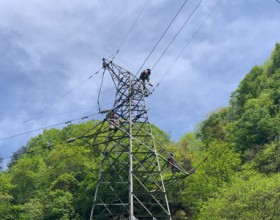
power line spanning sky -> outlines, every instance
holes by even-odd
[[[26,144],[29,138],[43,132],[40,130],[6,139],[7,137],[92,114],[98,112],[97,101],[98,92],[101,81],[101,74],[93,74],[101,68],[101,59],[114,56],[121,43],[125,39],[119,52],[113,62],[136,74],[139,69],[166,28],[185,0],[148,0],[144,10],[138,18],[126,39],[125,37],[146,1],[122,0],[109,1],[67,0],[51,0],[47,1],[27,0],[23,2],[19,0],[1,1],[0,2],[0,98],[1,102],[0,115],[0,156],[8,157],[20,147]],[[254,65],[262,65],[269,57],[276,43],[280,41],[280,4],[273,0],[221,0],[195,37],[190,41],[218,0],[203,0],[198,8],[152,71],[151,79],[154,84],[160,83],[153,95],[147,98],[150,121],[166,132],[176,141],[184,134],[195,130],[200,122],[205,119],[210,112],[228,105],[231,93],[236,89],[239,83]],[[181,11],[143,67],[152,67],[200,1],[188,0]],[[111,107],[115,91],[109,77],[105,77],[100,102],[107,109]],[[189,45],[174,64],[174,60],[187,44]],[[58,128],[66,126],[63,122]],[[96,116],[97,120],[104,116]],[[9,161],[5,160],[4,165]]]

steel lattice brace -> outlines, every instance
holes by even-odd
[[[94,198],[90,219],[171,219],[171,215],[165,186],[162,174],[162,169],[166,164],[166,159],[158,153],[157,142],[152,134],[152,128],[148,116],[144,98],[146,94],[142,84],[137,77],[128,71],[111,62],[104,60],[103,66],[105,73],[110,73],[116,88],[116,93],[114,105],[112,109],[107,111],[106,119],[100,123],[95,133],[83,137],[82,138],[92,138],[92,146],[103,146],[103,152],[104,157],[101,163],[100,174],[96,188]],[[169,178],[167,183],[175,179]],[[111,117],[113,113],[115,117]]]

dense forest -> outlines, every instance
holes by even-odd
[[[188,168],[195,167],[196,171],[180,183],[180,191],[177,187],[169,188],[170,206],[175,219],[280,219],[280,138],[280,44],[276,44],[275,49],[272,53],[270,59],[261,66],[254,66],[240,83],[237,89],[233,92],[228,106],[212,112],[205,121],[201,122],[198,129],[192,133],[187,133],[176,143],[172,142],[168,135],[155,126],[153,130],[156,136],[168,150],[172,150],[179,161]],[[27,144],[14,153],[8,168],[0,173],[0,219],[88,219],[90,211],[101,158],[100,149],[92,149],[90,145],[80,140],[70,144],[65,142],[67,138],[81,135],[89,128],[94,126],[98,121],[90,121],[83,124],[69,125],[61,130],[55,129],[46,130],[41,134],[30,139]]]

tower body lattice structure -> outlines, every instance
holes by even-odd
[[[152,130],[153,126],[150,124],[145,104],[146,90],[141,81],[134,75],[130,72],[111,62],[103,62],[105,74],[110,74],[116,89],[115,101],[112,109],[105,111],[106,115],[104,120],[98,128],[95,134],[91,135],[93,147],[102,145],[103,160],[101,162],[101,166],[99,178],[96,187],[90,219],[165,219],[171,219],[171,217],[167,195],[162,173],[162,167],[166,165],[166,160],[161,156]]]

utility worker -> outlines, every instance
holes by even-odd
[[[149,69],[147,69],[143,71],[140,75],[139,79],[141,80],[143,87],[144,91],[144,95],[147,97],[148,97],[150,93],[146,87],[145,85],[145,81],[147,81],[150,86],[153,86],[150,81],[150,78],[149,77],[151,73],[151,70]]]
[[[174,154],[172,153],[170,153],[170,157],[168,159],[167,164],[170,168],[173,174],[174,172],[175,174],[175,166],[174,166],[176,162],[176,160],[174,158]]]
[[[114,110],[110,111],[109,111],[107,115],[109,126],[109,130],[114,130],[116,132],[118,129],[119,124],[119,120]]]
[[[108,68],[108,63],[106,63],[105,58],[102,59],[103,63],[102,61],[102,66],[105,70],[107,66]]]
[[[138,78],[142,80],[143,87],[145,88],[145,81],[147,81],[150,86],[153,86],[150,81],[150,77],[149,79],[151,72],[151,70],[149,68],[145,70],[140,74],[140,78]]]

